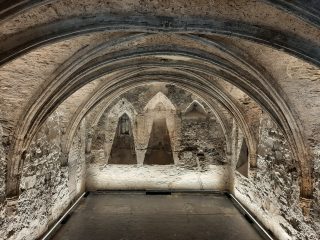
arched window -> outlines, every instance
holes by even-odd
[[[126,113],[122,115],[119,119],[119,125],[120,135],[127,135],[131,134],[129,132],[130,120],[127,114]]]

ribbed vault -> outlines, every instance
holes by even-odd
[[[157,46],[154,50],[144,48],[134,50],[120,51],[118,57],[114,52],[111,57],[102,57],[92,60],[74,71],[74,73],[67,77],[62,73],[63,79],[57,78],[57,81],[53,80],[47,88],[48,92],[43,91],[31,108],[38,109],[28,113],[22,119],[23,124],[29,125],[26,119],[30,119],[30,126],[22,127],[22,132],[17,131],[16,136],[28,136],[22,141],[17,137],[16,149],[13,152],[12,158],[20,159],[21,154],[25,151],[37,130],[54,109],[76,90],[93,80],[98,76],[109,73],[126,70],[132,71],[135,68],[152,67],[159,66],[192,70],[198,72],[210,75],[218,76],[227,81],[232,83],[241,89],[258,102],[260,106],[269,112],[286,133],[298,159],[301,159],[300,164],[302,173],[310,176],[309,163],[304,167],[303,163],[306,159],[307,150],[305,150],[304,144],[297,144],[302,138],[298,130],[297,123],[292,119],[284,120],[291,115],[289,110],[285,103],[268,82],[264,82],[264,79],[260,79],[259,85],[255,86],[257,79],[255,76],[251,76],[245,71],[236,67],[235,65],[222,59],[204,52],[194,49],[185,49],[162,47]],[[14,177],[19,171],[20,161],[13,161],[13,167],[10,171]],[[311,192],[307,188],[311,181],[309,177],[305,181],[303,177],[301,184],[306,186],[302,187],[303,191]],[[272,99],[279,99],[276,103]],[[304,193],[304,197],[311,193]],[[43,102],[39,101],[43,99]]]
[[[66,1],[51,0],[45,1],[3,1],[0,11],[0,87],[1,91],[0,122],[7,140],[6,149],[6,175],[5,194],[8,201],[17,199],[21,193],[21,178],[28,151],[35,138],[49,118],[58,112],[62,112],[61,121],[64,126],[61,148],[65,163],[73,153],[75,142],[86,121],[92,124],[86,130],[92,133],[105,112],[119,96],[133,89],[153,83],[171,84],[202,99],[219,122],[225,138],[227,158],[231,161],[235,154],[235,147],[243,139],[248,147],[249,173],[254,177],[259,170],[259,146],[261,139],[258,125],[264,122],[263,114],[268,115],[288,143],[299,177],[301,210],[307,215],[313,198],[317,198],[315,165],[318,160],[320,145],[318,126],[320,122],[317,117],[320,113],[319,99],[320,53],[319,8],[313,0],[310,6],[293,1],[269,0],[253,1],[249,0],[233,1],[211,1],[201,0],[196,4],[178,0],[173,3],[166,1],[144,1],[144,5],[136,1],[109,1],[109,4],[99,1],[86,1],[82,4],[72,0]],[[302,102],[304,93],[308,99],[306,107]],[[233,191],[232,180],[229,189]]]

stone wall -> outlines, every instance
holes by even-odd
[[[64,164],[61,160],[62,155],[61,150],[62,126],[60,122],[60,116],[56,111],[46,122],[36,136],[31,145],[26,155],[20,187],[21,193],[18,200],[5,201],[1,206],[0,211],[1,216],[0,233],[1,239],[15,240],[26,239],[35,239],[43,234],[65,210],[80,193],[84,191],[84,178],[83,173],[84,165],[83,161],[84,151],[84,127],[80,130],[75,138],[70,154],[70,164]],[[0,146],[1,163],[5,162],[3,158],[3,146]],[[75,184],[75,191],[70,192],[70,186]],[[80,157],[76,165],[74,159],[78,159],[78,155]],[[1,165],[1,172],[3,170]]]
[[[280,239],[320,239],[320,103],[319,98],[320,86],[319,51],[320,35],[319,28],[313,17],[319,9],[312,9],[319,0],[306,1],[206,0],[189,1],[183,0],[170,1],[166,0],[92,0],[20,1],[7,1],[0,13],[4,18],[0,19],[1,58],[0,79],[0,239],[14,239],[33,238],[42,233],[87,185],[89,189],[124,188],[188,188],[225,190],[234,185],[237,197],[260,218],[267,227]],[[214,117],[202,99],[172,84],[145,85],[121,95],[132,104],[137,113],[131,116],[136,142],[135,149],[139,163],[133,166],[112,166],[108,164],[118,117],[107,115],[118,99],[106,109],[95,129],[91,129],[90,118],[86,130],[83,122],[68,154],[61,154],[61,146],[64,124],[73,123],[72,117],[79,113],[79,119],[94,101],[88,101],[90,96],[107,86],[102,104],[113,90],[123,90],[140,82],[145,82],[147,76],[162,81],[171,81],[194,90],[212,103],[234,103],[235,109],[228,104],[221,110],[230,115],[225,128],[232,139],[228,138],[232,151],[226,145],[218,119]],[[151,110],[146,114],[144,107],[157,92],[162,92],[176,108],[164,113],[171,141],[170,145],[174,164],[167,166],[147,166],[143,164],[155,112]],[[15,138],[25,141],[33,134],[14,136],[15,132],[28,132],[37,129],[53,109],[58,109],[45,124],[28,150],[21,181],[21,195],[18,201],[7,202],[5,198],[5,185],[9,146]],[[240,158],[245,162],[236,169],[247,177],[249,168],[246,160],[246,146],[243,136],[248,133],[235,128],[231,135],[232,115],[238,111],[237,106],[249,128],[259,142],[258,168],[247,178],[234,171]],[[193,100],[199,100],[208,114],[206,119],[184,121],[184,111]],[[303,216],[300,209],[299,186],[306,191],[300,194],[310,198],[309,169],[314,179],[314,189],[309,220]],[[279,130],[266,115],[260,120],[261,109],[268,110],[297,145],[298,159],[293,159],[288,144]],[[300,161],[303,168],[304,181],[299,184],[300,170],[296,161]],[[301,157],[310,150],[311,159]],[[279,7],[278,2],[288,2],[287,6]],[[254,150],[255,143],[248,142],[249,148]],[[229,159],[230,155],[233,160],[231,168]]]
[[[120,96],[111,104],[105,110],[97,124],[94,128],[94,134],[92,144],[92,150],[95,157],[95,162],[106,163],[109,156],[114,138],[118,120],[123,113],[127,113],[131,120],[133,133],[135,141],[138,163],[143,164],[144,153],[147,147],[152,125],[152,120],[157,116],[163,114],[166,119],[174,155],[175,162],[187,166],[190,160],[183,157],[199,153],[200,152],[204,154],[207,164],[220,164],[226,161],[225,152],[225,137],[220,125],[208,106],[203,104],[207,115],[203,118],[190,119],[186,117],[184,112],[194,100],[202,101],[192,94],[173,85],[159,84],[153,84],[148,86],[138,87]],[[167,110],[158,112],[148,108],[151,103],[158,95],[168,99],[169,103],[165,103]],[[159,99],[163,102],[167,101]]]
[[[220,124],[207,105],[195,95],[174,85],[159,83],[155,83],[141,87],[137,87],[123,94],[116,99],[105,109],[93,131],[92,148],[89,158],[91,162],[88,167],[87,186],[89,190],[104,189],[130,189],[163,188],[175,189],[180,188],[226,190],[229,186],[229,166],[226,162],[226,140]],[[137,166],[121,166],[108,163],[119,118],[124,112],[130,117],[135,145],[135,150],[137,157]],[[174,162],[173,166],[166,165],[160,166],[147,166],[145,161],[154,120],[165,118]],[[185,111],[193,104],[197,104],[202,110],[200,117],[191,116]]]
[[[197,171],[188,169],[174,165],[155,165],[151,166],[145,165],[112,165],[100,166],[96,164],[89,164],[87,171],[87,180],[86,185],[88,190],[129,190],[159,189],[166,190],[184,189],[189,190],[211,190],[224,191],[228,189],[229,183],[229,165],[210,165],[206,171]]]
[[[0,237],[5,235],[7,230],[6,229],[5,222],[6,222],[5,218],[6,214],[5,212],[6,208],[5,207],[5,198],[6,176],[6,163],[5,144],[4,132],[0,122]]]
[[[181,161],[180,163],[187,167],[193,166],[197,159],[199,159],[199,166],[203,171],[210,165],[221,165],[227,162],[226,155],[226,144],[225,137],[221,129],[220,125],[214,117],[209,115],[203,119],[183,119],[181,129],[182,136],[181,145],[181,149],[179,153]]]
[[[71,148],[69,152],[68,160],[69,182],[68,181],[70,200],[75,198],[85,191],[85,182],[86,168],[85,149],[86,145],[85,143],[86,139],[85,130],[85,120],[83,120],[77,132],[77,134],[74,138]]]
[[[310,223],[312,222],[317,233],[319,237],[320,235],[320,144],[315,141],[312,141],[314,142],[309,145],[311,145],[311,149],[314,155],[313,169],[314,185],[314,192],[313,196],[314,198],[312,202],[311,203],[311,210],[310,214],[311,218],[309,222]]]
[[[235,171],[235,196],[258,217],[259,220],[278,238],[283,240],[285,239],[314,240],[319,239],[319,217],[313,212],[310,219],[305,218],[302,213],[299,203],[299,170],[292,156],[287,142],[277,126],[268,116],[264,114],[260,122],[258,153],[258,167],[248,179]]]

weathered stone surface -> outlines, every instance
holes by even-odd
[[[114,103],[107,107],[96,128],[96,135],[93,136],[92,149],[98,153],[100,149],[105,149],[106,158],[101,161],[106,161],[109,157],[119,117],[124,113],[128,114],[132,122],[132,129],[135,142],[138,159],[138,163],[143,163],[144,153],[147,146],[149,137],[151,132],[152,120],[158,113],[147,108],[153,104],[154,97],[159,95],[166,94],[162,100],[161,96],[158,101],[172,101],[172,103],[167,102],[169,108],[173,108],[175,113],[170,111],[166,112],[164,116],[166,117],[173,150],[177,153],[174,157],[177,164],[189,166],[183,161],[191,161],[184,158],[183,152],[187,151],[194,155],[191,165],[196,166],[197,153],[203,153],[207,164],[220,164],[226,161],[225,150],[225,137],[220,125],[210,111],[209,107],[205,105],[207,116],[203,119],[190,119],[186,118],[184,112],[193,101],[198,98],[190,93],[173,85],[157,84],[153,84],[148,86],[136,88],[122,95],[115,100]]]
[[[5,185],[6,178],[5,180],[6,174],[6,154],[5,150],[6,144],[6,138],[5,138],[3,129],[0,123],[0,200],[1,198],[0,202],[3,203],[5,199],[5,190],[6,184]]]
[[[26,156],[20,187],[21,194],[18,200],[14,201],[1,202],[1,219],[0,236],[6,239],[35,239],[41,235],[63,212],[73,200],[77,196],[84,191],[84,183],[83,183],[85,166],[84,161],[84,129],[74,138],[75,142],[71,150],[69,158],[70,163],[68,167],[62,166],[59,160],[61,154],[61,139],[62,135],[61,131],[62,125],[60,121],[60,114],[55,112],[45,123],[33,142]],[[0,156],[4,157],[2,151]],[[0,150],[3,150],[2,145]],[[5,164],[5,161],[0,162]],[[5,187],[5,184],[0,185]]]
[[[261,119],[259,132],[258,167],[255,171],[255,175],[247,179],[236,172],[235,179],[235,194],[260,220],[266,226],[270,229],[277,238],[282,239],[318,239],[319,233],[319,219],[316,212],[310,219],[305,218],[302,213],[299,203],[299,189],[298,185],[299,177],[299,170],[293,158],[287,142],[284,137],[275,124],[265,113]],[[313,202],[315,206],[319,206],[316,198]]]
[[[224,170],[220,173],[211,170],[216,166],[221,165],[227,162],[226,153],[226,137],[223,132],[220,125],[206,104],[203,105],[204,116],[197,116],[190,118],[185,112],[194,101],[203,102],[200,98],[176,86],[158,83],[135,88],[123,94],[113,101],[111,105],[107,106],[98,123],[94,128],[95,132],[92,142],[92,155],[94,156],[93,165],[90,169],[90,173],[87,178],[90,189],[115,186],[111,181],[114,177],[102,176],[112,171],[113,166],[119,175],[124,174],[124,180],[129,170],[132,174],[132,178],[141,176],[141,169],[133,166],[129,166],[120,168],[114,165],[107,166],[114,140],[119,119],[123,114],[127,114],[132,124],[132,130],[137,158],[138,165],[146,164],[148,156],[148,146],[152,132],[151,130],[153,125],[154,119],[166,119],[167,126],[170,136],[169,143],[173,151],[174,162],[178,167],[164,167],[157,170],[152,167],[148,171],[148,166],[144,166],[142,169],[149,172],[149,176],[145,176],[136,182],[133,178],[130,186],[123,182],[118,182],[116,186],[122,186],[126,189],[135,188],[157,188],[159,184],[150,182],[150,178],[154,178],[161,182],[175,181],[177,180],[165,180],[165,178],[171,179],[171,170],[175,172],[176,178],[190,176],[196,177],[198,171],[210,172],[213,174],[212,179],[226,179],[229,172]],[[228,186],[228,181],[224,180],[219,180],[222,184],[212,183],[212,185],[220,189],[226,189]],[[173,184],[174,188],[178,188],[184,185],[177,185]],[[206,184],[210,186],[210,182],[208,178]],[[135,182],[138,186],[133,186]],[[99,165],[100,168],[94,166]],[[195,189],[199,189],[198,185]]]
[[[316,27],[305,23],[302,20],[276,8],[259,1],[250,0],[232,1],[227,2],[222,0],[217,1],[201,0],[186,2],[182,0],[172,2],[167,0],[147,1],[138,1],[132,0],[114,1],[116,0],[106,2],[97,0],[93,1],[85,1],[80,3],[75,0],[63,1],[59,0],[45,6],[37,7],[9,21],[2,23],[1,34],[10,34],[28,28],[32,26],[55,21],[59,19],[66,18],[70,16],[80,16],[84,14],[95,13],[93,14],[102,13],[121,14],[125,13],[131,15],[136,14],[167,16],[193,16],[210,17],[230,19],[237,21],[242,21],[265,25],[269,27],[276,27],[282,30],[289,31],[306,36],[314,36],[317,31]]]
[[[79,194],[85,190],[159,188],[163,189],[184,188],[225,190],[234,191],[237,197],[280,239],[318,239],[320,235],[320,76],[319,67],[308,63],[320,64],[319,53],[320,32],[316,21],[310,21],[307,4],[301,8],[278,8],[274,3],[284,1],[259,1],[251,0],[229,1],[218,0],[176,1],[159,0],[147,1],[123,0],[98,1],[57,0],[27,10],[0,20],[0,99],[0,239],[33,239],[41,235]],[[119,117],[125,113],[131,118],[137,165],[108,165]],[[150,136],[155,119],[164,119],[169,136],[171,149],[174,165],[152,166],[143,165],[146,153],[150,147]],[[6,191],[16,186],[22,190],[17,200],[6,199]],[[204,107],[202,111],[190,114],[190,107],[195,100]],[[291,7],[299,5],[289,2]]]
[[[155,165],[151,166],[141,165],[113,165],[100,166],[96,164],[89,164],[87,171],[87,188],[92,191],[109,189],[120,190],[118,189],[129,190],[162,189],[163,190],[169,189],[202,190],[212,190],[212,189],[224,191],[229,188],[229,167],[225,165],[209,165],[206,172],[200,172],[173,165]]]

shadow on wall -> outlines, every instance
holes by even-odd
[[[154,119],[150,136],[147,150],[145,158],[144,164],[149,165],[155,164],[160,165],[174,164],[174,163],[171,146],[170,142],[170,138],[167,126],[166,119],[164,118],[160,118],[158,119]]]
[[[248,155],[248,148],[245,140],[243,138],[238,160],[236,167],[236,170],[243,175],[243,176],[248,177],[248,170],[249,166]]]
[[[110,158],[108,162],[110,164],[137,164],[137,160],[136,156],[134,140],[131,123],[129,116],[125,113],[119,119],[111,151]]]
[[[197,168],[201,165],[201,170],[208,170],[210,165],[220,165],[225,163],[224,159],[225,153],[224,149],[225,143],[225,137],[219,123],[211,113],[206,110],[205,106],[195,99],[190,102],[189,98],[183,99],[184,101],[177,104],[177,108],[165,94],[159,91],[155,94],[152,88],[134,90],[124,96],[120,96],[118,101],[105,112],[106,117],[101,120],[97,135],[103,135],[102,142],[95,141],[93,145],[95,147],[94,152],[97,162],[105,163],[105,159],[102,155],[107,156],[107,164],[113,165],[117,164],[122,165],[171,165],[175,164],[181,167],[190,169]],[[141,96],[136,99],[131,97],[136,95]]]

